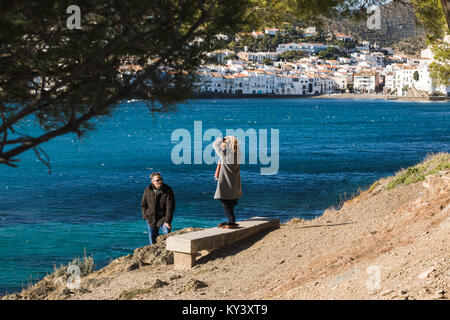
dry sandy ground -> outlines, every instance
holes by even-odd
[[[295,219],[273,231],[262,234],[199,258],[197,266],[189,270],[175,271],[172,265],[144,265],[118,272],[104,269],[82,279],[83,290],[40,296],[45,299],[240,299],[448,299],[450,267],[450,170],[427,176],[427,180],[408,185],[400,185],[391,190],[386,190],[386,185],[393,178],[383,179],[368,190],[344,204],[340,211],[328,210],[319,218],[307,221]]]

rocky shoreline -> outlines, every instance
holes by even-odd
[[[422,97],[418,96],[414,97],[383,94],[355,93],[338,93],[328,94],[306,95],[287,95],[275,94],[237,94],[205,92],[203,93],[197,93],[193,95],[193,99],[209,99],[232,98],[302,98],[310,98],[321,99],[325,98],[332,99],[380,99],[384,100],[407,101],[450,101],[450,97],[440,96],[436,96]]]
[[[327,94],[316,96],[310,98],[319,98],[342,99],[378,99],[398,101],[450,101],[450,97],[440,96],[418,97],[401,96],[384,94],[371,94],[365,93],[361,94],[349,93],[342,93],[338,94]]]

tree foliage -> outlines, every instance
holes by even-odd
[[[304,51],[298,50],[300,51],[293,50],[289,50],[280,54],[279,58],[282,60],[289,61],[293,61],[298,60],[304,57],[306,57],[309,55]]]
[[[414,7],[417,17],[420,22],[425,28],[427,32],[427,36],[430,41],[433,41],[437,39],[442,39],[450,27],[447,23],[445,11],[443,9],[443,3],[449,1],[445,0],[411,0],[411,2]]]
[[[446,34],[450,36],[450,12],[450,1],[446,0],[413,0],[412,2],[415,7],[417,16],[419,20],[425,27],[427,31],[427,42],[431,47],[435,60],[430,65],[430,74],[434,81],[435,85],[439,85],[450,86],[450,43],[442,41]]]
[[[46,155],[39,145],[58,136],[72,132],[82,136],[93,127],[93,119],[111,113],[122,100],[132,98],[144,99],[152,112],[165,112],[190,96],[195,70],[204,60],[207,52],[213,51],[222,45],[215,36],[220,33],[232,36],[238,32],[249,32],[263,26],[277,26],[282,28],[285,21],[300,21],[297,26],[303,27],[312,23],[320,25],[320,17],[349,16],[362,19],[367,16],[367,7],[373,4],[383,4],[389,0],[215,0],[104,0],[100,1],[76,0],[81,10],[81,29],[68,29],[66,23],[68,16],[66,9],[74,2],[67,0],[3,0],[0,5],[0,164],[16,166],[20,154],[32,148],[47,165]],[[449,19],[449,0],[410,0],[409,4],[414,6],[418,17],[429,31],[430,39],[436,39],[443,35],[438,26],[448,31]],[[448,78],[448,64],[442,59],[432,70],[438,79]],[[42,134],[32,135],[26,131],[23,124],[25,120],[36,122],[42,129]],[[281,40],[276,38],[266,38],[266,46],[273,47]],[[125,71],[120,69],[124,62],[124,58],[130,59],[132,65]],[[448,49],[439,45],[436,50],[445,50],[436,57],[448,57]],[[252,42],[256,47],[262,43]]]
[[[450,84],[450,44],[443,42],[437,42],[432,45],[432,53],[433,51],[435,61],[430,64],[430,73],[436,85],[440,85],[449,86]]]
[[[272,66],[273,64],[273,60],[269,58],[264,58],[262,62],[262,64],[267,65],[268,65]]]
[[[249,25],[248,16],[251,1],[203,0],[162,0],[142,1],[136,0],[76,1],[81,10],[81,29],[68,29],[66,23],[68,16],[66,9],[73,1],[41,1],[5,0],[0,3],[0,117],[0,163],[16,166],[16,156],[32,148],[42,160],[46,155],[38,145],[57,136],[71,132],[81,136],[93,127],[91,120],[99,116],[110,114],[123,99],[136,98],[146,100],[150,110],[156,112],[166,112],[176,103],[184,100],[189,96],[193,80],[193,71],[201,64],[206,52],[213,50],[215,45],[215,35],[221,32],[232,34]],[[33,136],[23,130],[23,123],[27,119],[35,122],[44,129],[42,134]],[[125,73],[119,73],[124,57],[130,57],[136,67],[132,67]],[[194,41],[200,38],[204,41]]]
[[[318,53],[318,56],[322,59],[327,59],[334,60],[338,57],[342,55],[340,50],[334,47],[327,47],[326,50],[323,50]]]

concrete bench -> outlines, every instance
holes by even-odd
[[[174,252],[174,264],[176,269],[184,269],[193,267],[197,256],[199,252],[205,250],[210,252],[256,234],[262,231],[278,228],[280,223],[278,219],[271,219],[260,217],[254,217],[247,220],[236,222],[240,225],[234,229],[227,229],[216,227],[198,231],[168,237],[166,243],[166,249]]]

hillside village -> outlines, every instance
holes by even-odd
[[[430,75],[429,66],[434,61],[433,54],[430,47],[422,50],[419,58],[406,57],[395,53],[391,47],[380,47],[375,43],[354,40],[350,35],[335,33],[331,37],[341,43],[350,43],[354,45],[342,47],[338,45],[310,42],[298,42],[280,43],[274,52],[250,52],[246,46],[243,51],[236,52],[228,49],[223,49],[208,53],[216,62],[203,65],[197,70],[196,92],[200,94],[239,95],[285,95],[306,96],[337,93],[381,93],[399,96],[424,97],[449,94],[450,86],[434,85]],[[266,36],[275,36],[286,31],[275,28],[266,28],[265,30],[244,35],[257,39]],[[293,53],[301,52],[303,57],[296,59],[282,59],[286,52]],[[313,38],[317,32],[313,26],[303,30],[304,36]],[[329,51],[338,53],[334,59],[322,58]],[[234,41],[239,41],[242,34],[235,37]],[[227,35],[217,35],[227,41]],[[450,37],[446,35],[445,42],[450,42]]]

